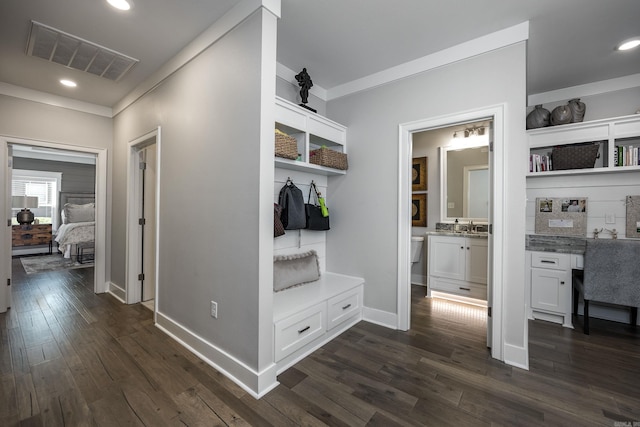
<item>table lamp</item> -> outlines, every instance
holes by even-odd
[[[12,207],[22,209],[17,214],[17,220],[19,224],[31,224],[34,220],[34,214],[30,210],[30,208],[38,208],[38,197],[32,196],[12,196]]]

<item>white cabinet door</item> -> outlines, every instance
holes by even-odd
[[[429,236],[429,275],[459,280],[465,280],[466,269],[465,242],[465,238],[460,237],[440,236]]]
[[[570,295],[570,289],[566,288],[571,286],[568,271],[533,268],[531,270],[531,305],[533,309],[537,309],[564,315],[567,307],[568,301],[567,295]]]
[[[488,243],[487,239],[473,238],[466,238],[466,280],[470,282],[485,284],[487,284],[488,264]]]

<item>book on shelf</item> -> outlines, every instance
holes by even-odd
[[[530,154],[529,163],[529,172],[542,172],[549,171],[553,170],[551,156],[547,155],[534,154]]]
[[[631,145],[626,146],[616,146],[614,150],[614,165],[618,167],[627,166],[636,166],[640,165],[639,152],[639,147]]]

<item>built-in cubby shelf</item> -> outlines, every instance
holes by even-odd
[[[593,168],[561,170],[551,170],[540,172],[528,172],[527,177],[540,177],[585,174],[628,172],[640,171],[640,165],[618,165],[617,161],[618,155],[618,147],[629,147],[640,148],[640,114],[613,118],[535,129],[527,131],[530,154],[549,155],[554,147],[586,143],[599,143],[599,156]]]
[[[347,171],[317,165],[309,162],[309,152],[324,146],[330,149],[346,154],[346,127],[279,97],[276,97],[276,120],[275,127],[286,134],[296,138],[300,160],[291,160],[275,156],[275,166],[282,168],[325,175],[343,175]]]

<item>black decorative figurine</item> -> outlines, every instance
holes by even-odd
[[[302,102],[300,106],[310,110],[314,112],[318,112],[316,110],[306,105],[308,100],[309,89],[314,85],[308,73],[307,72],[306,68],[302,68],[304,69],[298,74],[295,77],[300,87],[300,94]]]

